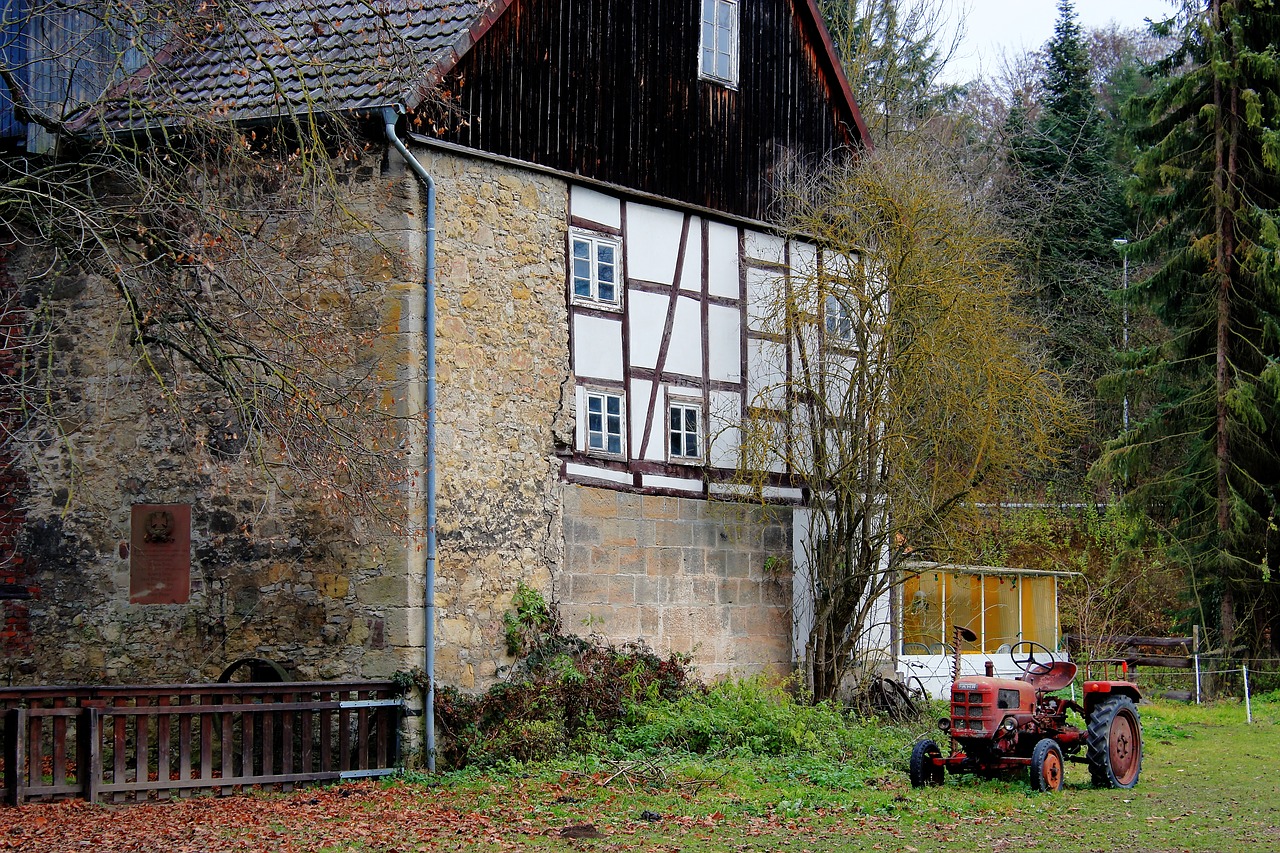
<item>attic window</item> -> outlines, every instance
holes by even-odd
[[[739,0],[702,0],[701,41],[699,73],[702,78],[716,81],[735,87],[738,82]]]

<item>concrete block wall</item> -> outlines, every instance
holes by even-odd
[[[635,494],[566,483],[564,490],[565,563],[554,590],[566,631],[581,634],[595,633],[616,644],[640,639],[662,656],[672,652],[690,655],[700,678],[711,679],[765,672],[784,676],[791,671],[791,510],[713,502],[697,499]]]

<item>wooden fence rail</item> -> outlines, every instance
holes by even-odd
[[[9,804],[71,797],[118,800],[188,796],[199,789],[226,795],[243,786],[271,786],[288,789],[297,784],[392,774],[399,762],[399,725],[403,702],[390,682],[294,683],[0,689],[5,797]]]

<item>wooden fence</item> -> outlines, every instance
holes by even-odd
[[[0,740],[3,744],[3,775],[7,803],[80,797],[90,801],[119,801],[188,796],[199,789],[225,795],[245,786],[271,786],[287,790],[298,784],[392,774],[399,762],[399,723],[403,704],[391,682],[254,683],[108,687],[0,688]]]

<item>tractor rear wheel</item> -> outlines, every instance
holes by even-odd
[[[1032,789],[1039,792],[1055,792],[1061,790],[1064,782],[1064,770],[1065,766],[1062,752],[1055,740],[1046,738],[1036,743],[1032,754],[1030,769],[1030,780]]]
[[[1125,696],[1115,696],[1097,704],[1088,718],[1087,731],[1087,754],[1092,780],[1095,787],[1132,788],[1138,783],[1142,757],[1142,735],[1139,714],[1131,699]]]
[[[924,739],[915,744],[909,763],[909,777],[913,787],[931,786],[942,785],[944,778],[944,771],[941,765],[934,763],[934,759],[941,758],[941,753],[937,744],[932,739]]]

